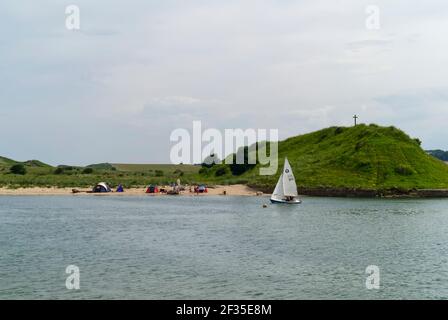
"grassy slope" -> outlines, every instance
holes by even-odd
[[[448,188],[448,166],[444,163],[425,153],[416,141],[394,127],[385,127],[360,125],[356,127],[344,128],[333,127],[288,139],[279,143],[279,168],[283,165],[284,157],[287,156],[294,171],[299,188],[351,188],[375,190],[394,189],[403,189]],[[274,187],[280,172],[273,176],[259,176],[259,165],[239,177],[246,180],[252,185],[268,189]],[[226,174],[222,179],[230,175]]]
[[[17,163],[17,162],[11,159],[5,157],[1,157],[0,155],[0,167],[9,166],[10,166]]]

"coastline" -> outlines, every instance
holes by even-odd
[[[299,186],[298,191],[299,197],[302,196],[328,197],[351,198],[448,198],[448,189],[412,189],[408,190],[404,189],[394,188],[382,190],[353,188],[333,188],[329,187],[313,188],[300,188]],[[253,189],[261,191],[266,194],[269,194],[273,191],[269,188],[257,188],[257,186],[250,185]]]
[[[413,189],[409,190],[397,189],[375,190],[361,189],[339,188],[308,188],[304,189],[299,189],[299,194],[308,196],[331,197],[374,198],[448,198],[448,189]]]
[[[14,189],[10,188],[0,187],[0,196],[9,195],[16,195],[21,196],[25,195],[34,196],[47,196],[70,195],[76,196],[81,195],[102,195],[106,196],[110,195],[127,196],[168,196],[168,195],[159,193],[155,194],[146,194],[145,192],[146,188],[133,188],[125,189],[125,192],[121,193],[116,192],[104,193],[85,193],[91,190],[91,188],[72,187],[68,188],[61,188],[53,187],[47,188],[41,187],[19,188]],[[254,196],[261,195],[260,192],[255,189],[245,185],[239,184],[234,185],[217,185],[208,187],[208,192],[197,194],[193,192],[190,193],[188,189],[180,193],[179,196],[197,196],[220,195],[224,195],[224,191],[227,196]],[[76,189],[80,191],[79,193],[73,193],[72,189]],[[169,187],[166,187],[169,191]]]

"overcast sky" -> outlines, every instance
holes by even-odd
[[[201,120],[204,128],[279,128],[280,139],[334,125],[353,125],[353,114],[358,114],[361,122],[396,126],[421,139],[424,147],[448,149],[447,129],[448,109],[448,4],[446,0],[411,1],[407,0],[367,1],[353,0],[265,1],[259,0],[143,1],[64,1],[56,0],[22,1],[4,0],[0,4],[0,154],[17,160],[38,159],[51,164],[86,164],[102,162],[169,163],[170,133],[177,128],[191,129],[193,120]],[[81,13],[81,30],[67,30],[65,8],[71,4],[79,5]],[[366,29],[367,5],[376,5],[380,10],[380,29]]]

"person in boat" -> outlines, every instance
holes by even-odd
[[[294,197],[292,196],[286,196],[285,199],[287,201],[293,201],[294,199]]]

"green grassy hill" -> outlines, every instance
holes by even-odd
[[[5,157],[1,157],[0,155],[0,167],[10,166],[17,163],[17,162],[11,159]]]
[[[22,163],[25,164],[23,165],[30,167],[50,168],[52,168],[53,167],[49,165],[38,160],[29,160]]]
[[[16,161],[5,157],[1,157],[0,155],[0,167],[9,167],[15,164],[21,163],[27,167],[47,167],[47,168],[51,167],[51,166],[40,161],[36,160],[29,160],[22,162]]]
[[[275,176],[259,176],[259,164],[238,177],[247,181],[250,185],[267,190],[272,190],[280,174],[285,156],[287,156],[295,175],[299,189],[314,188],[342,188],[372,190],[403,190],[448,188],[448,166],[441,161],[427,154],[420,146],[420,141],[410,137],[402,131],[393,127],[382,127],[375,125],[359,125],[355,127],[332,127],[311,133],[290,138],[279,143],[279,170]],[[217,165],[203,173],[208,177],[216,176],[216,171],[225,165]],[[229,179],[232,173],[228,170],[219,179]]]
[[[109,163],[101,163],[97,164],[92,164],[85,167],[88,168],[100,170],[114,170],[115,167],[111,164]]]

